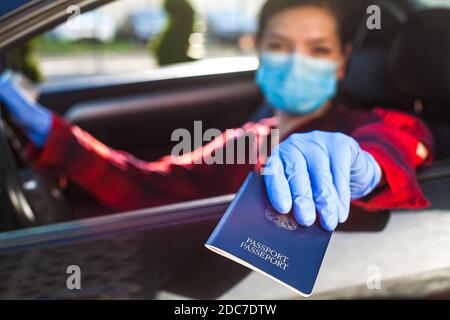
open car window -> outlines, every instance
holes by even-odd
[[[92,11],[83,12],[75,6],[67,7],[71,15],[66,22],[33,40],[32,47],[36,54],[36,66],[42,78],[48,81],[89,75],[110,74],[156,69],[162,65],[221,57],[249,56],[254,54],[252,36],[257,26],[257,13],[264,0],[232,1],[228,0],[214,1],[195,0],[190,2],[193,12],[187,7],[182,8],[184,17],[192,17],[192,24],[185,22],[174,27],[176,42],[180,42],[180,33],[185,29],[192,28],[193,32],[186,41],[189,48],[187,56],[175,56],[167,58],[169,48],[165,48],[162,37],[171,25],[173,16],[164,6],[164,0],[117,0]],[[175,42],[167,38],[167,42]]]

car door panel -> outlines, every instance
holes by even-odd
[[[232,195],[206,200],[194,201],[188,203],[113,215],[3,233],[0,234],[0,256],[2,260],[0,267],[0,299],[22,298],[31,299],[122,297],[127,298],[151,298],[155,287],[161,286],[164,276],[168,277],[171,273],[161,272],[165,269],[175,270],[189,261],[203,246],[204,239],[217,222],[233,197]],[[81,268],[83,290],[68,291],[66,284],[67,275],[66,271],[69,266],[77,266]]]
[[[152,298],[155,290],[161,288],[190,297],[207,297],[214,298],[224,295],[235,284],[243,281],[244,288],[236,286],[230,294],[244,298],[266,298],[271,291],[271,298],[291,297],[283,287],[254,275],[246,279],[246,270],[236,264],[230,264],[231,275],[221,283],[216,277],[224,267],[228,267],[227,261],[205,253],[204,243],[232,200],[233,195],[184,203],[40,227],[0,233],[0,274],[2,279],[11,279],[0,284],[0,298]],[[343,284],[359,285],[358,280],[346,282],[330,276],[338,272],[352,267],[342,263],[358,258],[354,254],[359,252],[363,260],[354,265],[361,266],[379,261],[389,274],[402,278],[397,259],[392,258],[393,250],[382,246],[391,245],[400,249],[411,243],[422,250],[416,255],[409,255],[409,261],[403,261],[408,275],[413,271],[424,272],[428,269],[450,267],[450,257],[447,250],[439,251],[439,258],[433,261],[424,259],[434,244],[438,249],[448,240],[448,234],[441,231],[450,227],[450,203],[448,199],[448,187],[450,183],[450,164],[447,160],[421,172],[422,188],[434,206],[428,210],[416,211],[392,211],[390,219],[376,213],[366,213],[368,223],[375,227],[349,230],[342,229],[336,232],[322,272],[323,282],[320,278],[317,293],[325,293],[342,288]],[[66,282],[68,275],[65,270],[71,265],[78,265],[83,272],[83,290],[67,291]],[[371,262],[370,256],[361,252],[374,252],[376,246],[377,259]],[[204,285],[205,290],[199,291],[202,283],[216,283],[215,287]],[[259,287],[258,283],[263,283],[267,290],[253,290]],[[383,252],[389,252],[388,258],[382,260]],[[248,285],[250,280],[251,293],[244,290]],[[360,270],[352,269],[351,274]]]

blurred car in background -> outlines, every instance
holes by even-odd
[[[257,29],[257,19],[256,15],[237,10],[230,10],[228,11],[216,11],[209,13],[206,18],[208,32],[210,37],[214,38],[220,41],[229,42],[236,42],[243,36],[249,34],[254,34]]]
[[[129,16],[126,20],[119,33],[122,37],[135,39],[136,41],[140,41],[144,42],[154,37],[162,32],[167,22],[167,17],[166,13],[162,10],[143,9],[143,10],[136,11]]]
[[[50,34],[50,36],[58,40],[67,41],[92,40],[102,42],[112,41],[116,37],[117,27],[114,21],[109,17],[99,12],[88,12],[68,20],[67,22],[54,29]]]

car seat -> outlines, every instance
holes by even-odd
[[[388,72],[393,88],[409,101],[408,110],[413,111],[426,121],[433,132],[436,142],[436,159],[450,158],[450,31],[450,9],[433,9],[419,12],[411,16],[395,37],[388,63]]]
[[[380,1],[374,3],[381,8],[381,29],[369,30],[365,19],[361,24],[354,41],[352,54],[348,63],[346,75],[345,79],[342,81],[340,89],[340,98],[344,103],[350,107],[361,108],[371,108],[378,106],[389,108],[406,108],[409,104],[405,96],[401,95],[398,91],[394,89],[390,82],[388,68],[388,63],[393,42],[398,31],[407,20],[407,15],[393,2]]]

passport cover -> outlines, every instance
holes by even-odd
[[[254,270],[259,272],[284,285],[300,295],[307,297],[311,294],[331,237],[332,233],[321,228],[319,222],[308,228],[298,225],[292,214],[282,215],[277,213],[270,204],[262,176],[252,172],[247,178],[230,206],[213,232],[205,245],[209,249]]]

